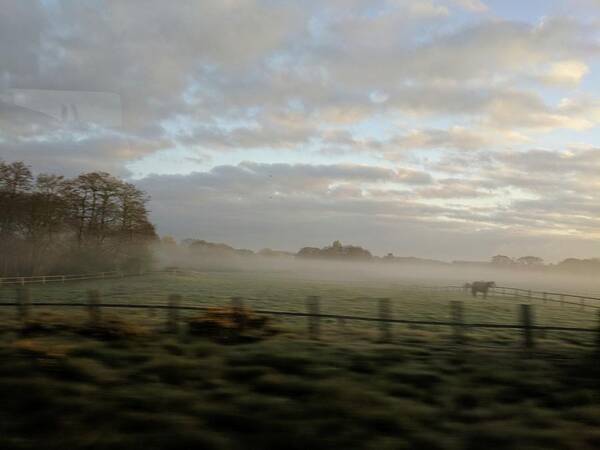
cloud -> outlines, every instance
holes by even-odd
[[[584,77],[589,73],[589,67],[584,62],[575,60],[565,60],[556,62],[550,65],[547,72],[542,76],[542,80],[550,84],[558,84],[575,85],[579,84]]]
[[[381,113],[423,115],[441,117],[450,115],[488,123],[492,127],[522,126],[538,129],[557,127],[581,129],[597,123],[586,118],[587,111],[549,106],[536,89],[517,85],[520,78],[568,86],[578,83],[589,68],[585,60],[598,54],[597,28],[574,19],[548,18],[537,24],[485,19],[454,26],[451,5],[482,12],[487,6],[480,1],[424,2],[420,1],[384,2],[377,13],[367,10],[361,2],[333,2],[325,9],[318,2],[308,1],[301,8],[293,2],[266,3],[256,0],[181,2],[174,8],[156,0],[143,4],[132,0],[124,2],[71,2],[58,7],[50,3],[10,2],[0,20],[6,37],[2,51],[4,77],[11,88],[105,92],[120,96],[123,129],[133,134],[180,119],[197,125],[178,136],[170,136],[175,147],[180,136],[184,145],[216,145],[216,150],[230,148],[289,148],[317,140],[322,125],[352,126]],[[273,118],[294,115],[308,125],[289,131],[290,126]],[[254,126],[231,129],[227,123],[250,120]],[[546,74],[537,73],[540,66],[548,67]]]
[[[295,250],[304,245],[322,245],[335,238],[361,243],[380,253],[388,252],[452,258],[458,254],[486,258],[496,250],[517,243],[545,257],[556,258],[556,247],[542,251],[541,243],[554,242],[587,254],[599,247],[584,236],[593,236],[600,224],[598,199],[580,186],[580,191],[564,192],[557,190],[537,191],[537,178],[530,179],[529,190],[537,195],[514,200],[507,198],[499,204],[495,197],[504,196],[507,189],[528,189],[526,173],[536,162],[548,157],[533,150],[517,160],[493,160],[490,172],[467,178],[441,178],[429,181],[427,185],[402,184],[403,172],[374,167],[350,166],[318,166],[245,163],[237,166],[222,166],[200,174],[152,176],[138,183],[153,196],[152,215],[162,226],[161,231],[181,236],[191,236],[230,241],[246,246],[267,245]],[[482,182],[496,170],[500,179],[510,170],[520,173],[521,183],[503,181],[496,186]],[[578,163],[568,170],[576,178],[580,167]],[[474,247],[472,251],[461,253],[459,245]],[[581,159],[593,158],[589,153]],[[550,163],[549,170],[557,170]]]
[[[467,10],[480,13],[488,10],[487,5],[483,1],[479,0],[453,0],[454,3]]]
[[[421,1],[423,2],[411,3],[409,7],[412,13],[418,16],[428,16],[432,17],[447,16],[449,15],[449,10],[445,6],[426,1]]]
[[[0,158],[26,161],[39,171],[74,173],[92,170],[107,170],[125,177],[133,175],[126,169],[138,160],[146,161],[140,182],[155,198],[152,206],[159,229],[186,233],[204,227],[223,241],[239,233],[247,242],[279,236],[298,242],[342,232],[349,238],[372,231],[372,243],[382,249],[391,241],[395,253],[418,242],[426,248],[431,240],[466,243],[469,237],[487,242],[489,252],[508,236],[536,243],[535,235],[568,236],[574,229],[586,236],[594,235],[599,170],[595,147],[573,148],[568,139],[594,145],[600,118],[600,105],[593,90],[600,47],[600,28],[593,15],[545,16],[536,21],[524,14],[521,20],[500,19],[494,4],[478,0],[384,1],[367,3],[357,0],[314,1],[212,0],[166,3],[158,0],[138,1],[41,2],[26,0],[0,3]],[[181,162],[168,164],[152,162],[171,157]],[[193,171],[191,175],[167,175]],[[396,235],[406,229],[406,238]]]
[[[461,150],[470,150],[482,148],[486,145],[486,137],[479,133],[468,130],[462,127],[455,126],[445,130],[435,129],[417,130],[413,130],[404,135],[397,136],[390,141],[389,146],[403,149],[438,149],[445,148]]]
[[[429,174],[406,168],[398,168],[394,169],[374,166],[342,164],[323,165],[305,164],[290,164],[280,163],[266,164],[247,161],[234,166],[230,165],[217,166],[206,172],[196,172],[186,177],[176,175],[152,176],[140,181],[146,183],[162,179],[167,183],[171,180],[185,180],[189,187],[196,191],[208,191],[247,196],[256,196],[292,194],[301,196],[326,195],[333,186],[346,183],[352,183],[358,186],[367,186],[387,183],[413,185],[421,185],[430,183],[432,179]]]

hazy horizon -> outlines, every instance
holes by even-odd
[[[297,254],[303,247],[309,247],[322,249],[331,246],[332,242],[315,244],[310,242],[297,248],[285,249],[287,248],[263,247],[259,245],[242,247],[233,245],[229,242],[221,241],[212,241],[199,237],[194,238],[188,237],[176,239],[170,235],[164,235],[165,238],[174,238],[181,248],[187,248],[186,240],[199,241],[204,241],[211,244],[224,244],[236,250],[249,250],[257,254],[263,250],[282,251],[291,254]],[[364,246],[359,242],[340,242],[344,246],[354,246],[363,248],[371,253],[373,257],[380,258],[387,256],[391,253],[393,257],[404,258],[414,258],[421,259],[425,261],[433,261],[447,263],[467,263],[471,262],[476,263],[486,263],[491,262],[492,258],[498,255],[489,255],[480,259],[468,259],[454,258],[448,259],[423,257],[417,254],[407,254],[388,252],[385,251],[380,253],[374,252],[370,249]],[[510,255],[502,255],[512,259],[517,266],[519,257],[534,256],[538,255],[515,254]],[[542,259],[543,264],[555,264],[570,258],[574,258],[571,255],[559,260],[546,260]],[[600,258],[584,258],[587,259],[600,259]]]

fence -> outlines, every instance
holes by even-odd
[[[368,317],[338,314],[322,314],[320,306],[320,297],[314,296],[308,297],[306,301],[306,312],[257,309],[255,313],[267,315],[302,318],[307,318],[308,335],[317,340],[321,334],[321,321],[329,319],[337,320],[339,324],[348,321],[370,322],[377,325],[381,341],[390,341],[392,337],[392,324],[447,327],[451,328],[456,343],[464,343],[467,329],[500,329],[517,330],[521,332],[524,346],[531,349],[535,344],[535,331],[553,331],[597,334],[597,344],[600,350],[600,305],[591,302],[600,302],[600,298],[564,293],[537,291],[526,289],[502,286],[490,289],[490,295],[526,300],[528,304],[519,304],[518,323],[512,324],[484,323],[464,323],[463,302],[459,301],[449,302],[451,321],[398,319],[392,317],[392,310],[389,298],[378,299],[378,317]],[[203,273],[191,270],[172,269],[152,272],[125,273],[116,271],[85,274],[0,278],[0,286],[17,286],[16,301],[0,303],[0,307],[16,307],[19,319],[26,323],[33,307],[62,307],[87,308],[91,323],[99,324],[102,308],[131,309],[167,310],[167,329],[173,333],[179,329],[179,311],[205,311],[210,307],[195,305],[181,305],[181,295],[175,294],[169,295],[167,303],[156,304],[107,303],[102,301],[99,291],[89,290],[87,302],[31,302],[31,296],[26,285],[33,284],[118,278],[136,276],[153,273],[159,273],[195,275]],[[598,308],[598,328],[550,326],[539,326],[534,323],[532,302],[537,300],[565,305],[576,305],[582,308]],[[438,292],[461,291],[468,293],[468,289],[463,286],[450,285],[446,286],[412,286],[419,289]],[[239,297],[234,297],[231,304],[236,308],[242,307],[244,300]]]
[[[598,326],[594,328],[587,328],[552,326],[539,326],[534,323],[533,305],[527,304],[519,304],[518,323],[514,324],[482,323],[465,323],[463,317],[463,301],[450,301],[451,321],[417,320],[393,318],[390,298],[378,298],[378,317],[369,317],[334,314],[322,314],[320,309],[321,297],[311,296],[306,299],[306,312],[298,312],[274,310],[252,310],[257,314],[306,318],[308,334],[313,339],[319,339],[321,335],[321,321],[325,319],[334,319],[339,322],[352,321],[370,322],[377,325],[381,342],[388,342],[392,340],[391,324],[420,325],[446,327],[451,329],[456,343],[463,344],[467,330],[476,328],[485,329],[504,329],[520,331],[522,336],[522,346],[527,349],[535,348],[535,331],[550,331],[584,333],[592,333],[596,335],[596,346],[600,352],[600,310],[598,314]],[[32,309],[36,307],[56,307],[87,308],[91,325],[98,325],[101,321],[101,310],[105,308],[167,310],[166,328],[169,332],[178,333],[180,320],[179,311],[206,311],[211,307],[195,305],[181,305],[181,295],[175,294],[169,295],[165,304],[156,304],[104,303],[98,290],[89,290],[87,302],[32,302],[28,287],[18,287],[16,301],[0,303],[0,307],[15,307],[20,321],[25,324],[29,321]],[[236,311],[244,307],[244,299],[235,296],[231,301],[231,305]]]
[[[18,285],[22,286],[32,284],[63,283],[71,281],[77,281],[120,278],[130,277],[151,274],[199,274],[203,272],[190,270],[170,269],[166,270],[160,270],[148,271],[140,270],[136,272],[109,271],[92,273],[80,274],[48,275],[43,275],[23,277],[0,277],[0,287],[5,286],[13,286]]]
[[[598,309],[600,308],[600,304],[593,304],[593,302],[600,302],[600,298],[573,294],[530,290],[510,287],[500,287],[493,288],[494,295],[498,295],[517,298],[525,298],[530,301],[537,300],[547,303],[558,303],[562,305],[574,305],[583,308],[589,307]]]
[[[561,305],[572,305],[584,308],[600,309],[600,297],[596,297],[574,294],[543,291],[538,291],[527,289],[503,286],[497,286],[489,290],[489,296],[514,298],[531,302],[536,300],[545,303],[557,303]],[[441,286],[417,286],[414,288],[431,291],[462,291],[466,293],[470,293],[470,288],[455,285]]]
[[[116,271],[82,274],[54,275],[45,275],[26,277],[10,277],[0,278],[0,287],[5,286],[54,283],[63,283],[71,281],[79,281],[118,278],[137,276],[148,274],[183,274],[192,275],[203,274],[203,272],[187,269],[174,269],[147,271],[140,271],[133,273],[128,273]],[[574,294],[543,291],[538,291],[527,289],[503,286],[497,286],[489,290],[490,296],[500,296],[526,300],[530,302],[537,300],[547,303],[558,303],[562,305],[573,305],[586,308],[600,309],[600,297],[593,297]],[[468,289],[463,286],[452,285],[438,286],[428,286],[416,285],[412,288],[433,291],[461,291],[468,292]]]
[[[45,275],[25,277],[8,277],[0,278],[0,286],[13,285],[39,284],[54,283],[64,283],[70,281],[76,281],[102,279],[115,278],[119,278],[123,277],[143,274],[144,273],[129,274],[112,270],[111,272],[104,272],[84,274],[52,275]]]

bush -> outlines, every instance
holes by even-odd
[[[188,320],[189,329],[191,335],[205,336],[222,343],[235,343],[252,342],[266,338],[275,334],[275,330],[269,326],[269,318],[262,316],[257,316],[249,308],[217,307],[207,309],[206,313],[200,316],[192,318]]]

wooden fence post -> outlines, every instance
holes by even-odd
[[[543,299],[544,305],[547,301],[547,293],[545,292],[543,292]]]
[[[99,290],[95,289],[91,290],[88,290],[88,302],[89,322],[92,327],[96,327],[100,324],[101,318],[101,294]]]
[[[231,300],[231,305],[232,309],[240,311],[241,310],[244,308],[244,303],[242,297],[232,297]]]
[[[454,338],[456,343],[460,344],[464,342],[463,327],[463,301],[451,301],[451,315],[453,324]]]
[[[320,296],[309,296],[306,300],[307,309],[308,315],[308,325],[309,335],[311,339],[319,339],[320,335],[320,317],[317,316],[320,314]]]
[[[338,328],[340,333],[345,333],[346,331],[346,322],[344,318],[338,318],[337,321]]]
[[[521,304],[520,307],[520,316],[521,326],[523,330],[523,343],[524,347],[528,349],[534,347],[534,339],[532,331],[533,323],[533,316],[532,312],[533,308],[530,304]]]
[[[599,356],[600,354],[600,310],[598,310],[597,313],[598,320],[596,341],[596,349]]]
[[[181,295],[175,294],[171,294],[168,298],[168,304],[169,308],[168,311],[168,315],[167,328],[169,332],[176,333],[178,332],[179,326],[178,322],[179,320],[179,308],[181,301]]]
[[[31,306],[31,297],[29,289],[26,287],[22,286],[16,288],[17,308],[18,316],[20,321],[25,325],[29,319]]]
[[[391,324],[389,321],[392,317],[390,299],[388,298],[381,298],[378,302],[379,315],[380,321],[379,323],[380,327],[380,340],[383,342],[389,342],[392,336],[391,331]]]
[[[245,322],[244,307],[244,303],[242,297],[231,297],[231,306],[234,318],[234,319],[241,329],[245,328],[246,323]]]
[[[564,304],[564,295],[562,294],[560,294],[560,306],[562,307]]]

